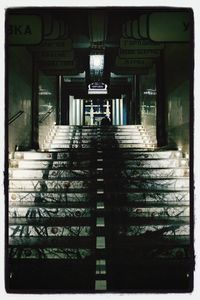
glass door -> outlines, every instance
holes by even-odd
[[[103,99],[105,100],[94,99],[96,100],[89,99],[91,100],[85,100],[84,103],[84,124],[87,125],[99,125],[101,124],[101,120],[106,116],[109,118],[111,118],[111,101],[109,100]]]

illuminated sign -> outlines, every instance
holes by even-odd
[[[95,82],[88,85],[88,94],[107,94],[107,85],[101,82]]]

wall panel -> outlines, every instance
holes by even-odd
[[[12,117],[16,115],[19,111],[24,112],[16,119],[10,124],[8,129],[9,145],[9,152],[13,152],[16,146],[20,148],[29,148],[31,144],[31,110],[32,88],[32,59],[30,54],[25,47],[13,47],[8,48],[8,100],[9,104],[8,111],[8,118],[10,121]]]

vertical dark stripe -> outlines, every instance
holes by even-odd
[[[156,114],[156,130],[157,140],[158,146],[162,146],[166,145],[167,141],[166,123],[166,119],[168,114],[167,112],[166,101],[166,97],[164,87],[164,82],[165,78],[164,77],[164,55],[163,50],[161,50],[160,55],[156,62],[156,85],[157,93]]]
[[[5,158],[4,169],[4,184],[5,204],[5,215],[4,213],[5,219],[5,230],[4,232],[5,238],[5,287],[8,292],[10,282],[9,273],[10,265],[9,267],[8,246],[8,169],[9,165],[8,160],[8,130],[8,121],[9,101],[9,97],[8,70],[9,72],[8,65],[8,42],[7,38],[8,38],[7,32],[8,14],[9,10],[6,10],[5,29],[4,27],[5,33],[5,103],[4,101],[5,107],[5,124],[4,122],[5,128],[5,146],[4,151],[5,149],[5,155],[4,160]]]
[[[31,135],[31,145],[33,149],[37,149],[39,148],[38,137],[38,115],[39,97],[39,89],[38,78],[39,76],[38,71],[39,73],[38,67],[34,53],[32,55],[32,94],[31,113],[32,130]]]
[[[69,125],[69,102],[70,96],[68,92],[66,95],[66,125]]]
[[[140,95],[140,75],[136,75],[135,78],[135,124],[140,124],[141,122],[141,112]]]
[[[189,101],[190,105],[189,112],[189,135],[190,133],[189,142],[189,153],[190,161],[189,159],[190,177],[190,248],[191,252],[190,271],[190,284],[191,288],[193,288],[193,284],[194,274],[193,272],[195,264],[195,259],[194,238],[194,184],[194,15],[192,10],[190,10],[190,26],[191,34],[190,45],[190,49],[189,53],[190,55],[189,82],[190,96]]]
[[[60,91],[59,90],[59,76],[57,76],[56,81],[56,123],[58,126],[59,122],[59,113],[60,109],[59,96]]]
[[[62,80],[61,96],[61,124],[64,125],[69,125],[69,95],[65,87],[64,86],[63,82]]]
[[[135,115],[136,109],[135,95],[136,93],[136,75],[133,75],[132,78],[131,94],[130,116],[130,125],[136,124],[136,113]]]

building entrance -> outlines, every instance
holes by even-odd
[[[110,119],[111,119],[111,100],[105,100],[107,99],[101,100],[93,100],[89,99],[91,100],[85,100],[84,111],[84,124],[87,125],[99,125],[101,124],[101,120],[106,116]]]

